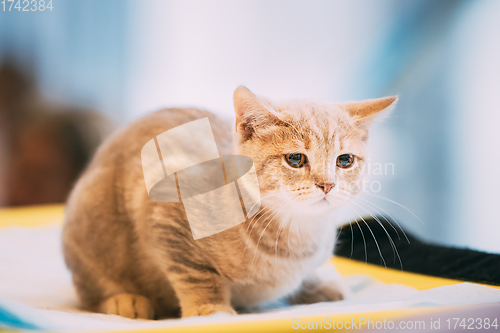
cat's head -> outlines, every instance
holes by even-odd
[[[358,102],[335,103],[306,100],[276,101],[256,96],[246,88],[238,87],[234,94],[234,103],[236,114],[236,149],[238,153],[252,158],[258,175],[263,207],[266,202],[278,208],[314,214],[328,211],[338,207],[359,192],[363,167],[367,160],[366,143],[370,126],[377,114],[395,104],[396,96]]]

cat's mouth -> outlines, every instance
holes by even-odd
[[[326,207],[331,205],[329,201],[327,200],[326,196],[324,196],[318,200],[316,200],[313,204],[312,202],[312,206],[319,207]]]

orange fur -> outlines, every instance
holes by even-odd
[[[321,281],[314,272],[332,256],[336,227],[331,218],[334,210],[357,193],[349,186],[360,179],[365,158],[365,140],[368,129],[361,120],[373,116],[393,102],[363,102],[354,117],[349,104],[299,100],[286,102],[276,102],[255,96],[244,87],[235,90],[236,133],[231,136],[231,126],[209,112],[193,109],[164,109],[138,120],[113,136],[100,148],[93,161],[74,189],[68,202],[63,237],[65,260],[73,275],[73,279],[84,308],[94,311],[150,319],[153,310],[157,318],[181,315],[206,315],[219,311],[234,313],[233,308],[249,308],[265,301],[286,297],[292,302],[307,303],[342,299],[338,284]],[[182,203],[161,203],[150,200],[147,194],[141,169],[140,150],[147,141],[166,130],[208,116],[221,154],[242,154],[252,158],[258,175],[262,200],[260,212],[242,224],[220,233],[194,241],[192,237]],[[293,169],[285,160],[286,154],[301,153],[307,155],[308,165]],[[357,158],[350,169],[341,169],[336,166],[337,156],[348,153]],[[325,194],[318,184],[331,184],[331,191]]]

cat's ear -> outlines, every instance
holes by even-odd
[[[355,120],[358,124],[364,123],[368,124],[372,122],[378,116],[381,111],[388,110],[384,114],[388,114],[395,105],[398,98],[397,96],[390,96],[392,97],[387,97],[356,102],[350,102],[344,103],[346,109],[349,113]]]
[[[246,140],[250,138],[258,127],[269,125],[278,122],[279,118],[274,113],[277,111],[274,111],[267,101],[254,95],[251,91],[241,85],[234,92],[234,107],[236,115],[236,131]]]

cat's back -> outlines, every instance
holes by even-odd
[[[135,164],[140,163],[140,153],[143,146],[150,140],[162,133],[178,126],[203,118],[208,118],[220,153],[223,154],[229,154],[232,150],[232,142],[231,127],[228,122],[208,111],[191,108],[167,108],[151,113],[136,120],[117,132],[108,139],[98,151],[90,167],[108,162],[110,160],[122,159],[122,163],[131,162]]]
[[[141,162],[141,150],[146,143],[160,134],[171,129],[198,119],[208,118],[220,154],[230,154],[232,150],[232,142],[231,127],[227,122],[210,112],[191,108],[171,108],[157,111],[140,118],[134,121],[111,136],[101,145],[87,169],[77,182],[69,197],[66,208],[65,230],[67,234],[72,232],[78,238],[84,228],[93,233],[96,227],[104,228],[118,221],[126,220],[148,208],[153,202],[147,198],[147,194]],[[100,220],[98,227],[96,220]]]

